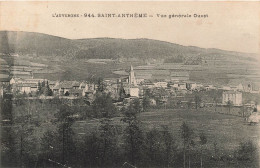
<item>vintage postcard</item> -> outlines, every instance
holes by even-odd
[[[130,1],[126,2],[114,1],[59,1],[55,2],[11,1],[0,1],[0,101],[1,113],[0,117],[1,167],[51,168],[56,167],[85,168],[89,167],[114,168],[159,168],[168,167],[175,168],[246,167],[255,168],[260,167],[260,55],[260,1],[247,2],[239,1],[220,2],[198,1]]]

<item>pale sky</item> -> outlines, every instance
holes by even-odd
[[[24,31],[44,33],[72,39],[91,38],[104,37],[129,39],[142,38],[146,38],[166,41],[188,46],[189,45],[207,48],[218,48],[228,50],[255,53],[260,53],[260,2],[0,2],[0,30]],[[92,13],[96,15],[99,13],[113,13],[117,14],[134,13],[146,13],[154,16],[146,18],[86,18],[82,17],[76,18],[56,18],[51,16],[54,14],[77,14],[84,15],[84,13]],[[168,16],[170,14],[208,14],[208,18],[175,18],[171,19],[167,18],[158,18],[156,14],[164,14]]]

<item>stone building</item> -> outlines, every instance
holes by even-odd
[[[229,101],[232,105],[237,106],[241,106],[242,104],[242,93],[237,91],[224,91],[222,94],[222,104],[227,105]]]

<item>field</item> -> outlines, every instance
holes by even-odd
[[[160,125],[167,125],[171,129],[173,134],[176,135],[176,139],[179,140],[180,138],[180,132],[179,134],[180,127],[183,121],[187,122],[191,127],[197,134],[203,131],[208,137],[208,142],[213,148],[213,144],[216,140],[220,148],[224,148],[231,151],[237,147],[240,142],[251,139],[258,142],[260,133],[259,126],[251,126],[241,117],[226,115],[210,112],[201,109],[198,111],[194,110],[190,111],[166,109],[167,110],[153,110],[149,112],[142,113],[140,116],[140,120],[143,122],[146,127],[160,127]]]
[[[207,153],[208,157],[214,156],[214,143],[217,147],[219,155],[233,156],[235,151],[238,147],[240,143],[250,140],[259,145],[260,134],[260,126],[258,125],[251,126],[241,117],[234,116],[221,114],[212,112],[211,113],[212,109],[201,108],[197,111],[194,109],[189,111],[182,109],[157,109],[153,109],[147,112],[144,112],[139,115],[139,119],[142,121],[143,129],[145,132],[154,128],[160,129],[162,125],[168,126],[172,133],[176,141],[178,149],[182,150],[182,143],[180,133],[180,127],[184,120],[191,128],[192,128],[195,134],[195,143],[198,143],[199,137],[198,139],[199,133],[204,132],[208,139],[206,147],[208,152]],[[74,127],[79,137],[89,133],[98,129],[99,124],[98,120],[87,120],[85,121],[79,121],[75,123]],[[258,167],[258,163],[245,162],[227,161],[219,161],[215,162],[211,160],[207,160],[205,164],[210,167]],[[113,119],[114,124],[120,128],[118,132],[123,131],[124,125],[120,117]],[[199,159],[197,155],[194,155],[192,162],[196,168],[197,163]]]
[[[235,161],[217,161],[215,162],[209,159],[214,153],[215,148],[214,144],[217,146],[219,155],[233,155],[235,150],[237,149],[240,143],[250,140],[258,144],[260,138],[259,136],[260,130],[259,125],[250,126],[242,117],[220,114],[214,112],[214,107],[209,108],[189,109],[152,109],[146,112],[142,112],[137,116],[142,123],[142,129],[144,133],[153,128],[160,129],[162,125],[168,126],[175,140],[178,149],[182,152],[182,142],[180,134],[180,127],[184,120],[193,130],[195,143],[198,144],[198,137],[199,133],[204,132],[208,140],[206,145],[208,160],[205,159],[205,167],[237,167],[238,164],[243,164],[243,166],[239,165],[239,167],[257,167],[256,164],[245,162],[239,163]],[[13,113],[19,116],[21,111],[26,112],[33,112],[33,119],[40,121],[40,125],[34,128],[34,137],[37,137],[37,142],[40,146],[40,141],[45,131],[50,130],[56,130],[56,125],[51,123],[51,120],[55,117],[52,115],[58,111],[57,105],[43,104],[42,105],[36,102],[30,102],[30,109],[28,109],[28,105],[25,101],[25,104],[21,106],[13,106]],[[85,136],[89,135],[93,132],[98,131],[100,123],[100,119],[88,119],[84,120],[76,121],[73,126],[75,133],[74,137],[76,141],[80,141],[84,140]],[[116,117],[111,119],[116,127],[119,134],[122,135],[124,130],[125,124],[121,121],[121,117]],[[191,164],[198,165],[199,155],[195,154]],[[197,144],[195,148],[200,147]]]
[[[191,128],[192,128],[197,136],[200,132],[204,132],[208,138],[208,145],[213,148],[213,143],[217,142],[220,149],[225,149],[225,151],[233,151],[237,146],[238,148],[239,143],[248,140],[252,140],[256,142],[260,139],[260,125],[251,126],[241,117],[234,116],[221,114],[207,111],[207,109],[198,109],[198,112],[194,109],[187,111],[182,109],[178,110],[169,109],[163,110],[165,109],[153,109],[148,112],[144,112],[139,115],[139,119],[142,121],[143,127],[147,130],[151,128],[156,128],[160,129],[161,125],[167,125],[170,129],[175,137],[178,143],[181,143],[180,138],[180,127],[184,120]],[[74,124],[76,131],[80,134],[89,132],[93,129],[97,129],[98,125],[98,120],[89,120],[85,121],[79,121]],[[120,121],[120,117],[113,119],[114,124],[123,126],[123,122]]]

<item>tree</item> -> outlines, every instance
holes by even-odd
[[[38,88],[36,93],[37,95],[41,95],[42,93],[42,82],[41,84],[39,80],[38,83]]]
[[[74,132],[72,128],[72,122],[70,118],[66,119],[66,120],[59,124],[58,128],[58,132],[59,138],[61,143],[62,141],[62,163],[65,164],[72,164],[74,160],[73,158],[75,157],[75,143],[73,139],[74,133]]]
[[[101,167],[107,166],[111,167],[110,166],[114,167],[117,162],[116,161],[118,151],[117,146],[117,137],[116,130],[114,125],[112,125],[111,121],[109,118],[105,118],[100,121],[101,124],[99,129],[100,133],[100,139],[99,137],[100,145],[100,149],[101,149],[100,153],[101,163]]]
[[[24,90],[23,95],[24,98],[28,96],[27,95],[25,91]]]
[[[207,139],[206,135],[202,132],[199,136],[200,140],[199,142],[201,146],[201,168],[203,167],[203,159],[202,161],[203,157],[203,146],[207,143]]]
[[[174,153],[177,149],[176,150],[175,142],[167,126],[162,126],[160,130],[155,128],[152,129],[147,132],[145,138],[145,144],[144,142],[145,148],[145,154],[148,158],[148,166],[151,167],[155,166],[158,167],[171,167],[171,166],[174,161]]]
[[[47,167],[54,167],[54,163],[53,162],[55,162],[59,163],[61,161],[61,157],[62,153],[61,154],[62,149],[61,144],[57,135],[59,135],[58,134],[57,130],[52,130],[48,129],[43,135],[42,139],[41,137],[40,158],[40,164],[44,165]],[[50,161],[54,161],[52,162]]]
[[[158,166],[162,165],[163,161],[162,152],[163,152],[162,150],[163,146],[161,138],[162,138],[161,135],[160,131],[155,128],[154,128],[150,130],[146,133],[145,141],[146,153],[147,157],[148,155],[149,163],[149,167],[154,166]]]
[[[79,150],[84,150],[83,157],[83,167],[97,167],[101,166],[100,159],[101,159],[100,154],[100,141],[99,132],[97,131],[93,132],[92,131],[90,135],[85,137],[84,143],[84,147]]]
[[[132,106],[136,113],[137,114],[141,112],[142,111],[142,107],[139,99],[134,99],[132,103]]]
[[[97,82],[97,91],[99,92],[103,92],[105,90],[105,86],[102,78],[99,78]]]
[[[245,161],[251,161],[255,159],[256,157],[257,152],[257,148],[251,140],[248,141],[242,142],[241,142],[238,148],[235,152],[235,156],[238,160]]]
[[[227,104],[229,110],[229,114],[230,114],[231,108],[233,105],[233,103],[230,99],[229,101],[228,99]]]
[[[137,115],[140,111],[138,109],[134,108],[137,104],[137,103],[132,102],[129,107],[124,110],[124,116],[122,120],[122,121],[126,123],[127,125],[124,131],[124,142],[125,152],[127,157],[131,164],[136,165],[138,161],[142,158],[142,152],[143,142],[144,140],[143,133],[140,127],[140,122],[137,118]]]
[[[96,96],[95,100],[93,102],[93,106],[92,106],[94,114],[94,117],[99,118],[103,117],[110,118],[117,115],[117,110],[110,95],[111,94],[101,93],[97,93]]]
[[[42,84],[42,88],[44,88],[46,85],[45,79],[41,84]]]
[[[1,166],[6,167],[16,167],[20,166],[18,164],[17,147],[16,136],[13,125],[10,125],[6,126],[1,126]]]
[[[75,154],[75,144],[73,139],[74,133],[72,126],[75,121],[75,118],[73,117],[74,111],[70,109],[71,108],[67,105],[62,105],[59,110],[55,115],[57,119],[58,123],[58,138],[61,143],[62,147],[61,146],[62,152],[62,164],[70,164],[74,162],[75,161],[74,157],[77,157],[73,154]]]
[[[192,137],[193,139],[193,134],[194,134],[192,129],[185,123],[187,122],[183,122],[180,129],[181,133],[182,141],[183,139],[183,157],[184,161],[183,164],[184,168],[186,167],[186,151],[188,148],[188,153],[189,159],[190,157],[190,153],[189,155],[190,150],[190,146],[194,143]],[[190,159],[189,160],[189,166],[190,164]]]
[[[150,100],[148,96],[148,95],[145,94],[142,101],[143,109],[145,112],[150,106]]]
[[[33,162],[36,161],[37,156],[35,156],[36,152],[36,147],[35,147],[37,142],[36,139],[37,138],[33,136],[33,133],[35,125],[34,126],[31,122],[31,115],[23,115],[21,116],[20,116],[15,119],[15,124],[16,122],[19,126],[18,128],[19,142],[19,146],[20,150],[19,154],[20,160],[20,165],[21,167],[25,166],[27,167],[31,167]]]
[[[168,126],[162,126],[162,131],[161,135],[163,146],[163,153],[165,154],[163,158],[165,167],[170,167],[170,166],[174,160],[173,161],[174,153],[177,149],[175,145],[175,141],[172,135],[169,130]]]
[[[195,94],[194,101],[195,101],[196,109],[197,109],[201,102],[201,97],[197,94]]]
[[[4,95],[4,97],[0,99],[0,101],[1,105],[0,103],[1,116],[2,120],[6,120],[9,121],[10,124],[14,123],[13,122],[13,113],[12,108],[13,110],[13,104],[12,97],[8,97]]]
[[[136,121],[132,121],[134,122],[129,123],[125,130],[125,139],[124,137],[125,143],[125,147],[127,158],[130,160],[131,164],[136,165],[138,161],[142,158],[143,137],[142,129],[141,131],[139,124],[141,124],[140,123]]]
[[[120,100],[122,100],[126,97],[126,93],[124,88],[123,87],[122,82],[119,90],[119,96]]]
[[[46,96],[52,96],[53,92],[52,94],[52,91],[49,86],[48,81],[47,83],[43,90],[43,94]]]
[[[64,95],[67,96],[69,96],[70,95],[68,91],[66,91]]]

